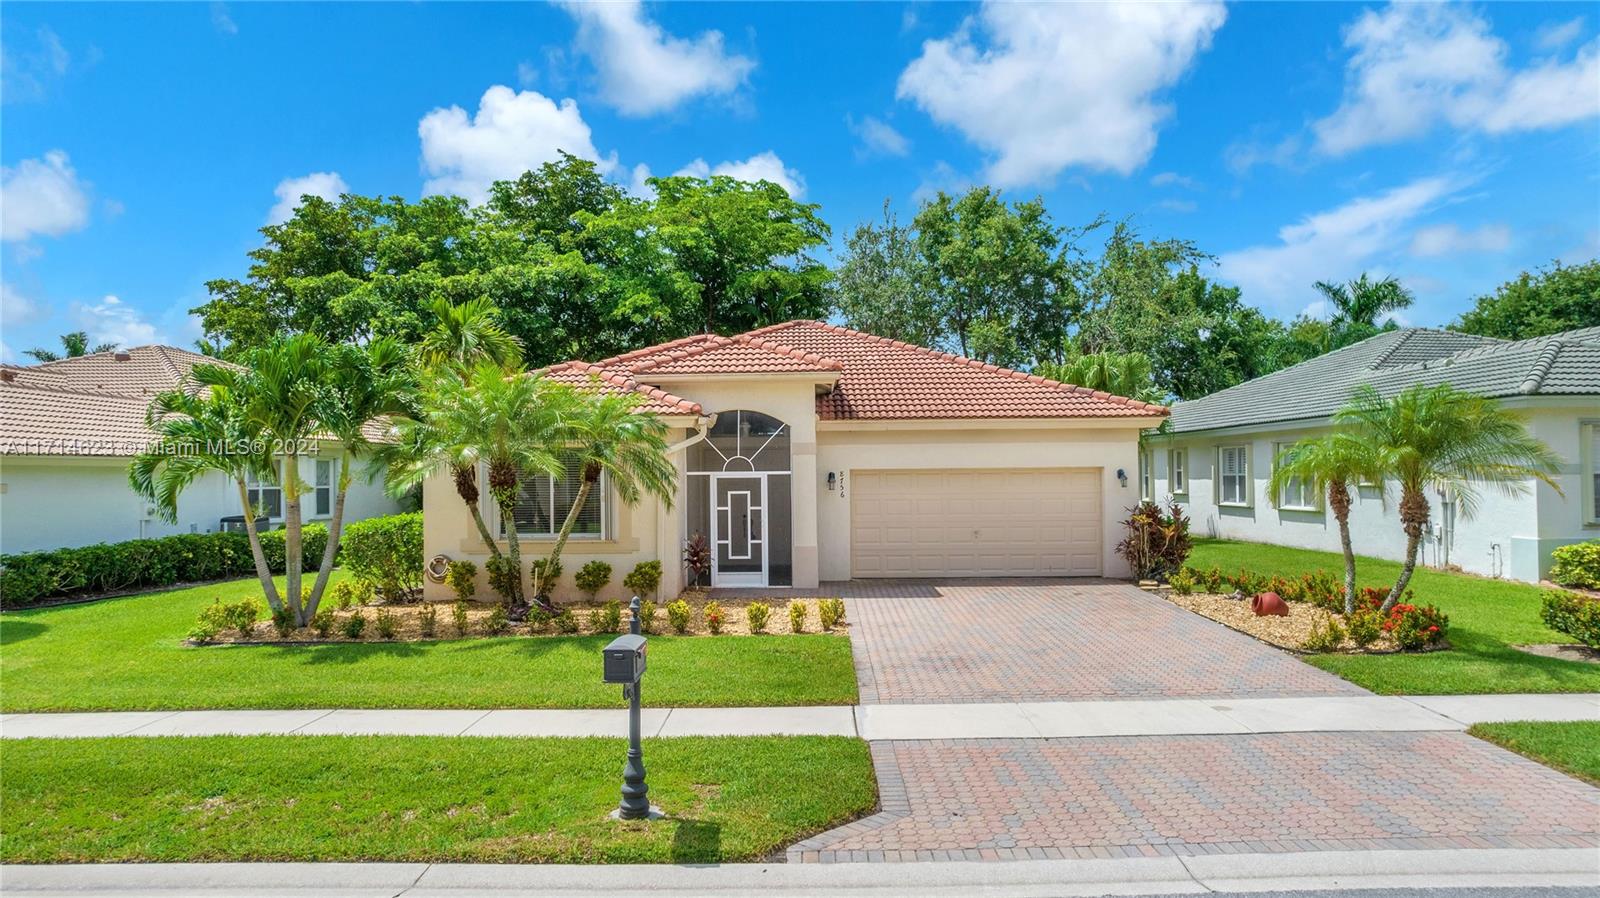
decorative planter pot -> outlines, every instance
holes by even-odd
[[[1251,598],[1251,606],[1255,615],[1260,616],[1274,615],[1281,616],[1288,616],[1289,610],[1283,599],[1275,592],[1266,592]]]

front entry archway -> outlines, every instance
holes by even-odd
[[[705,536],[712,553],[711,585],[716,586],[788,586],[792,581],[790,434],[786,424],[763,413],[745,410],[722,411],[706,438],[692,447],[688,459],[687,515],[690,532]]]

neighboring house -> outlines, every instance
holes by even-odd
[[[734,337],[695,336],[592,363],[570,362],[548,368],[544,375],[568,383],[634,392],[666,423],[679,482],[672,507],[648,498],[629,508],[608,488],[592,501],[562,559],[568,573],[592,558],[610,562],[617,573],[602,597],[620,597],[620,578],[640,560],[662,560],[662,595],[676,595],[684,583],[683,547],[697,532],[711,541],[713,585],[817,587],[819,581],[866,577],[1125,576],[1128,569],[1115,552],[1125,508],[1133,504],[1139,434],[1165,420],[1166,409],[818,322],[796,320]],[[485,564],[486,550],[448,476],[440,471],[424,484],[425,553]],[[564,478],[533,477],[524,486],[515,518],[526,559],[546,554],[575,493],[577,471]],[[487,498],[482,510],[494,533],[504,527]],[[554,594],[574,597],[569,573]],[[429,597],[446,596],[443,584],[428,583]]]
[[[1277,451],[1327,429],[1330,417],[1360,384],[1370,383],[1387,397],[1415,384],[1448,384],[1499,400],[1524,416],[1530,431],[1563,459],[1558,480],[1562,493],[1530,479],[1528,493],[1510,498],[1483,484],[1478,514],[1466,520],[1454,498],[1429,489],[1432,525],[1423,542],[1422,562],[1435,566],[1456,565],[1469,572],[1533,582],[1548,573],[1551,549],[1600,535],[1600,327],[1515,342],[1432,329],[1414,328],[1386,332],[1323,356],[1173,408],[1169,431],[1147,440],[1140,467],[1141,492],[1160,501],[1174,496],[1188,511],[1198,533],[1338,552],[1338,529],[1321,496],[1295,483],[1278,496],[1268,495],[1267,484]],[[1356,489],[1350,521],[1354,548],[1360,554],[1401,560],[1405,544],[1397,511],[1398,487],[1391,482],[1386,502],[1372,486]]]
[[[0,365],[0,553],[14,553],[220,529],[223,517],[243,518],[235,482],[210,472],[180,495],[177,523],[167,523],[128,486],[128,462],[155,438],[144,421],[154,394],[180,386],[195,365],[218,360],[172,347],[155,345],[75,357],[33,366]],[[301,477],[313,488],[303,498],[304,517],[312,521],[328,518],[338,470],[339,444],[321,440],[318,455],[302,459]],[[381,484],[364,481],[358,468],[346,501],[346,522],[397,511],[398,503],[385,494]],[[272,527],[282,526],[282,488],[270,481],[250,483],[251,497],[264,509]]]

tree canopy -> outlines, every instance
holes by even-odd
[[[1527,339],[1574,329],[1600,326],[1600,259],[1572,266],[1563,266],[1558,262],[1532,273],[1524,272],[1517,278],[1498,287],[1494,293],[1478,297],[1473,308],[1458,318],[1451,328],[1468,333],[1513,340]]]

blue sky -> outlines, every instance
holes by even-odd
[[[950,3],[178,4],[6,4],[0,26],[3,47],[0,224],[4,358],[78,327],[103,340],[189,344],[198,334],[187,310],[204,300],[206,279],[242,275],[260,226],[291,207],[298,194],[474,192],[564,150],[598,159],[617,182],[633,185],[649,174],[719,171],[781,180],[822,208],[836,241],[889,200],[905,217],[928,192],[990,182],[1017,198],[1042,195],[1059,224],[1132,215],[1144,234],[1190,238],[1219,259],[1214,275],[1244,288],[1246,300],[1287,318],[1313,303],[1312,282],[1370,272],[1398,275],[1418,293],[1409,323],[1444,324],[1503,279],[1556,258],[1574,261],[1600,256],[1600,17],[1593,4],[1389,5],[1323,4],[970,5]]]

